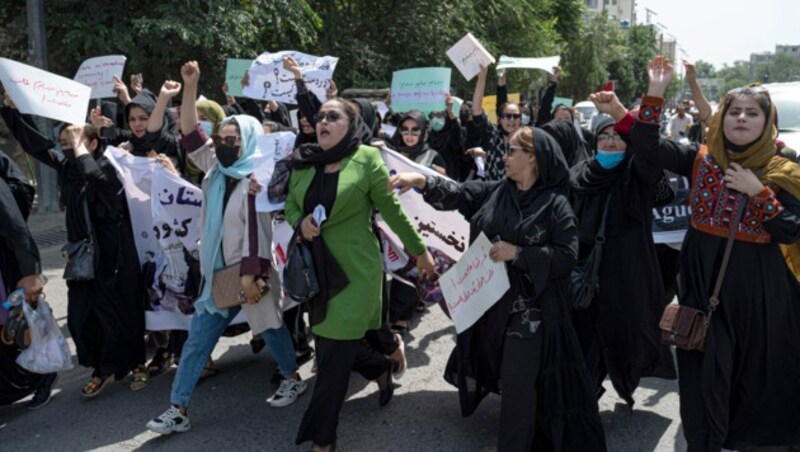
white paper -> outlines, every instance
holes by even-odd
[[[325,222],[327,218],[326,211],[324,205],[318,204],[313,211],[313,218],[317,226],[321,226]]]
[[[464,100],[458,97],[454,96],[452,97],[453,101],[453,113],[458,119],[460,112],[462,104],[463,106]]]
[[[449,49],[446,53],[456,67],[468,81],[480,72],[480,66],[487,67],[496,61],[495,59],[475,37],[470,32]]]
[[[553,72],[553,67],[559,66],[561,56],[556,56],[536,58],[520,58],[501,55],[498,63],[496,67],[498,70],[510,68],[540,69],[552,74]]]
[[[276,162],[290,155],[294,147],[294,143],[296,138],[295,134],[291,132],[276,132],[258,137],[257,144],[257,149],[254,159],[254,173],[258,182],[263,186],[256,197],[256,210],[259,212],[270,212],[283,210],[283,203],[274,204],[269,201],[267,194],[267,189],[273,174]]]
[[[438,211],[425,202],[420,192],[414,188],[399,196],[399,200],[404,212],[423,239],[426,245],[440,250],[452,259],[457,261],[464,253],[469,243],[469,224],[458,211]],[[428,168],[417,164],[398,153],[387,148],[382,148],[382,156],[391,175],[406,172],[413,172],[447,178]],[[378,222],[378,226],[397,243],[402,243],[381,217]]]
[[[388,138],[392,138],[395,134],[397,129],[397,127],[385,123],[381,125],[381,127]]]
[[[75,75],[74,80],[88,86],[92,89],[91,96],[92,99],[100,98],[117,97],[113,90],[115,84],[114,79],[114,75],[121,80],[126,60],[125,55],[108,55],[88,59],[83,62]]]
[[[382,120],[384,119],[386,114],[389,110],[389,107],[383,102],[378,102],[376,105],[376,109]]]
[[[439,281],[450,315],[454,322],[457,333],[461,333],[471,326],[509,290],[510,286],[506,267],[504,262],[494,262],[488,257],[492,244],[482,231],[460,260],[449,270],[440,277]]]
[[[86,123],[89,101],[92,89],[85,85],[49,72],[5,58],[0,58],[0,81],[20,112],[49,118],[71,124],[82,124]]]
[[[478,156],[474,158],[477,169],[477,176],[482,178],[485,177],[485,161],[483,157]]]
[[[339,58],[329,56],[319,57],[295,51],[282,51],[274,53],[264,53],[254,60],[248,72],[249,76],[249,85],[243,88],[244,95],[253,99],[270,100],[292,104],[296,104],[296,97],[297,88],[293,74],[283,68],[283,56],[292,56],[300,66],[306,88],[313,93],[322,103],[327,100],[326,92]]]

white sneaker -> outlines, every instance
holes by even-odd
[[[307,385],[303,379],[294,380],[288,378],[281,381],[279,388],[277,390],[267,401],[272,407],[283,407],[294,403],[299,396],[306,391]]]
[[[166,411],[157,418],[153,419],[146,424],[146,428],[152,431],[163,435],[167,435],[173,432],[184,432],[190,429],[191,425],[188,416],[181,413],[180,409],[173,405]]]

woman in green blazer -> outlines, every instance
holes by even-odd
[[[434,263],[422,240],[403,211],[395,194],[388,190],[389,174],[378,149],[361,145],[360,137],[363,123],[355,107],[343,99],[331,99],[322,105],[316,117],[317,143],[303,144],[295,150],[289,161],[292,169],[285,209],[287,221],[300,226],[303,239],[310,242],[321,292],[310,304],[312,330],[316,338],[318,373],[312,398],[301,422],[296,442],[314,441],[313,450],[326,451],[334,449],[339,413],[346,397],[350,373],[353,369],[369,380],[377,380],[380,389],[379,404],[383,406],[389,402],[393,393],[391,377],[393,363],[390,359],[365,347],[361,341],[367,331],[378,329],[382,322],[381,313],[383,274],[379,244],[372,228],[372,212],[376,208],[412,255],[417,256],[417,264],[423,276],[434,275]],[[324,208],[327,219],[318,226],[312,214],[320,205]]]

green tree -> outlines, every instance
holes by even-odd
[[[717,74],[715,73],[717,72],[712,64],[707,62],[703,60],[697,60],[695,63],[696,72],[698,78],[715,78]]]
[[[725,93],[732,89],[746,85],[750,82],[749,73],[749,62],[741,60],[739,61],[735,61],[732,66],[725,65],[717,71],[717,77],[721,79],[720,92]]]
[[[758,65],[754,69],[754,77],[756,81],[760,81],[766,83],[774,83],[796,81],[800,81],[800,57],[787,53],[780,53],[773,56],[768,60]]]
[[[634,97],[638,97],[647,91],[649,81],[648,80],[647,66],[650,60],[655,57],[657,53],[656,46],[656,37],[652,25],[634,25],[628,30],[627,43],[629,50],[629,60],[632,66],[635,83],[633,90]]]

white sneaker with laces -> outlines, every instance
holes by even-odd
[[[184,432],[190,429],[191,425],[188,416],[181,413],[180,409],[173,405],[158,417],[149,421],[146,425],[147,428],[152,431],[163,435],[167,435],[176,432]]]
[[[301,379],[295,380],[287,378],[282,380],[278,389],[267,401],[272,407],[283,407],[294,403],[299,396],[306,391],[307,385],[304,380]]]

